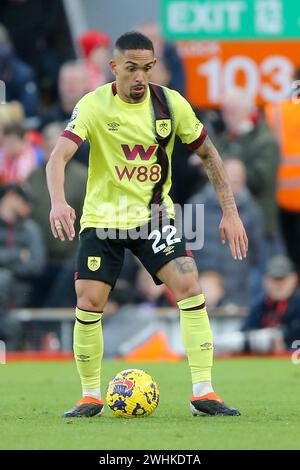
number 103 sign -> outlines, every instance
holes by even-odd
[[[299,52],[300,41],[257,41],[253,42],[245,41],[210,42],[187,41],[177,43],[179,52],[184,62],[187,76],[187,97],[195,107],[219,107],[225,92],[236,85],[244,87],[247,91],[256,97],[259,105],[269,102],[274,102],[287,97],[291,95],[292,91],[291,85],[295,68],[300,67],[300,57]]]

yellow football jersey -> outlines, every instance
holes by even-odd
[[[96,228],[100,227],[126,229],[138,227],[148,222],[152,214],[149,207],[155,185],[160,181],[162,169],[157,156],[158,144],[156,138],[156,133],[165,138],[171,131],[172,120],[172,134],[166,147],[167,157],[169,161],[167,177],[161,189],[163,204],[170,216],[174,216],[173,204],[169,194],[171,186],[171,158],[176,134],[186,144],[195,149],[201,145],[206,134],[202,124],[197,118],[189,103],[176,91],[163,87],[171,114],[171,120],[155,120],[149,87],[144,102],[134,104],[126,103],[117,95],[115,83],[109,83],[84,96],[74,109],[72,116],[63,136],[71,139],[79,145],[87,138],[90,144],[89,167],[87,189],[81,221],[81,230],[89,227]]]

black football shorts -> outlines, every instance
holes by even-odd
[[[142,236],[137,236],[137,229],[131,230],[118,230],[108,231],[104,229],[86,228],[81,232],[77,260],[77,271],[75,274],[75,279],[85,279],[102,281],[114,287],[120,273],[123,263],[125,247],[129,249],[136,255],[153,278],[154,282],[158,285],[163,283],[157,278],[156,274],[163,266],[171,260],[180,257],[191,256],[191,253],[186,250],[186,241],[175,226],[173,221],[168,221],[167,225],[161,222],[157,228],[151,231],[149,225],[145,225],[140,228],[140,234],[145,234]]]

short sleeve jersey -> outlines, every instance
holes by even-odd
[[[153,189],[161,177],[161,168],[157,156],[158,145],[153,122],[153,108],[148,87],[145,100],[141,103],[133,104],[125,102],[117,95],[115,83],[109,83],[84,96],[75,107],[69,123],[62,136],[72,140],[79,146],[86,138],[90,144],[89,168],[86,194],[81,222],[81,230],[90,227],[128,229],[138,227],[150,221],[151,214],[149,204],[152,198]],[[178,92],[163,87],[172,116],[173,132],[165,149],[169,162],[168,173],[162,189],[162,197],[163,203],[170,217],[174,217],[174,208],[169,193],[171,186],[171,161],[175,135],[179,136],[182,142],[195,150],[204,142],[206,132],[202,124],[197,118],[189,103]]]

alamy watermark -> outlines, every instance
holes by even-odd
[[[296,350],[292,353],[291,360],[294,365],[299,365],[300,363],[300,340],[296,340],[292,342],[291,348]]]
[[[186,249],[191,250],[198,250],[204,247],[204,204],[185,204],[183,207],[176,203],[170,211],[163,205],[151,205],[150,209],[142,205],[129,206],[127,196],[119,197],[118,205],[110,203],[102,204],[97,213],[100,219],[107,221],[112,228],[97,228],[96,232],[99,239],[103,240],[108,239],[132,240],[143,239],[153,240],[153,251],[156,252],[181,241],[184,236],[186,243]],[[130,227],[136,222],[138,226],[127,229],[118,229],[114,227]],[[149,219],[149,222],[141,224],[137,223],[137,221]]]
[[[292,90],[293,90],[291,95],[291,99],[293,104],[300,104],[300,80],[296,80],[292,82]]]
[[[6,86],[4,81],[0,80],[0,104],[5,104],[6,102]]]
[[[2,364],[6,364],[6,345],[4,341],[0,340],[0,365]]]

